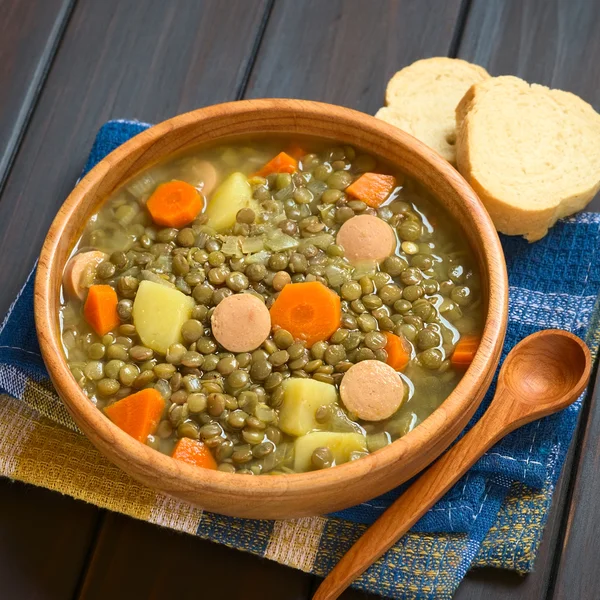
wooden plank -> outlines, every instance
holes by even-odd
[[[72,598],[91,543],[94,538],[99,511],[95,507],[49,491],[6,479],[0,479],[0,580],[2,586],[1,597],[6,599],[33,600],[66,600]]]
[[[600,576],[596,559],[600,550],[600,525],[598,517],[598,498],[600,494],[600,471],[598,467],[600,460],[600,372],[595,379],[594,391],[588,406],[589,417],[579,438],[580,442],[577,449],[578,463],[571,490],[570,503],[563,521],[563,535],[557,554],[555,576],[550,589],[552,593],[547,597],[556,600],[570,600],[576,598],[597,598],[600,584]]]
[[[373,114],[383,104],[385,85],[394,72],[419,58],[447,54],[451,49],[455,28],[461,12],[461,0],[442,2],[435,0],[406,1],[386,0],[367,2],[360,0],[303,0],[281,0],[275,4],[250,80],[246,97],[287,97],[304,98],[344,105]]]
[[[0,191],[17,148],[51,63],[51,62],[75,0],[1,0],[0,5],[0,12],[3,16],[0,20]]]
[[[521,77],[529,81],[570,91],[579,95],[594,105],[596,109],[600,108],[597,83],[600,78],[600,65],[595,61],[585,60],[597,53],[600,46],[596,33],[600,15],[600,4],[586,0],[529,0],[525,2],[518,0],[473,0],[467,20],[464,34],[459,46],[459,57],[474,61],[484,66],[495,76],[507,74]]]
[[[90,546],[93,542],[100,511],[94,507],[48,491],[0,478],[0,580],[2,584],[2,596],[8,598],[58,600],[71,597],[74,592]],[[0,191],[3,184],[43,85],[74,2],[70,0],[2,0],[0,26]]]
[[[108,514],[91,562],[90,568],[78,598],[82,600],[129,600],[133,598],[243,598],[247,600],[263,600],[269,598],[284,598],[288,600],[299,600],[307,597],[310,584],[310,577],[280,564],[187,535],[167,530],[115,514]]]
[[[487,67],[492,75],[513,74],[530,81],[573,92],[600,109],[600,65],[585,59],[598,53],[600,44],[596,34],[600,19],[600,4],[584,0],[559,0],[549,3],[545,0],[473,0],[457,55]],[[594,597],[594,593],[586,597],[584,590],[590,590],[600,582],[600,578],[592,563],[594,554],[588,545],[593,542],[597,551],[600,546],[597,542],[600,528],[595,518],[594,503],[600,490],[600,477],[587,478],[594,470],[600,431],[596,391],[592,400],[592,420],[582,419],[577,440],[585,430],[583,463],[578,466],[579,452],[571,451],[558,486],[534,572],[524,578],[511,574],[495,573],[490,570],[470,574],[459,588],[457,599],[479,598],[483,593],[491,600],[498,598],[542,598],[551,593],[550,584],[556,566],[557,550],[561,544],[563,519],[567,513],[570,525],[562,561],[558,567],[557,597],[565,598]],[[581,500],[569,503],[568,497],[572,473],[579,470],[578,488]],[[600,197],[596,197],[587,210],[600,211]],[[588,575],[584,584],[581,577],[582,572]],[[578,582],[584,587],[574,587]]]

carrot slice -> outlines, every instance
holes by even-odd
[[[273,173],[293,173],[297,170],[298,166],[297,160],[285,152],[281,152],[262,167],[255,175],[265,177]]]
[[[195,466],[210,469],[217,469],[216,462],[207,446],[203,442],[184,437],[179,440],[175,446],[172,457]]]
[[[304,157],[307,153],[302,147],[295,143],[292,143],[288,148],[286,152],[287,154],[298,161]]]
[[[455,368],[462,369],[466,369],[471,363],[479,346],[481,339],[479,336],[473,335],[464,335],[459,341],[456,346],[451,358],[451,363]]]
[[[118,299],[115,290],[109,285],[93,285],[89,289],[87,298],[84,307],[84,316],[89,325],[95,330],[98,335],[103,336],[116,327],[120,322],[117,310]]]
[[[396,185],[396,180],[393,176],[369,172],[362,175],[349,186],[345,190],[348,194],[364,202],[369,206],[375,208],[379,207],[386,199],[393,190]]]
[[[105,408],[104,412],[113,423],[140,442],[144,443],[149,435],[155,432],[165,407],[165,402],[158,390],[151,388],[147,388],[126,397]]]
[[[387,343],[384,349],[387,353],[387,358],[386,363],[397,371],[403,370],[411,359],[412,349],[409,342],[404,338],[388,332],[384,332],[387,339]]]
[[[147,201],[147,208],[155,223],[161,226],[181,228],[193,221],[203,209],[204,203],[203,197],[199,193],[191,184],[179,180],[175,180],[159,185]]]
[[[340,326],[341,316],[341,302],[339,296],[319,282],[306,282],[286,285],[273,304],[270,311],[272,326],[285,329],[298,339],[305,340],[308,347],[312,346],[315,342],[329,338]]]

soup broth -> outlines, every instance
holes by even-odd
[[[89,399],[121,428],[156,450],[202,467],[249,475],[290,473],[331,467],[378,450],[417,427],[448,397],[463,375],[477,347],[485,313],[477,265],[459,227],[424,189],[388,164],[355,148],[312,139],[271,136],[194,149],[146,170],[107,199],[87,225],[65,270],[60,318],[64,350],[73,376]]]

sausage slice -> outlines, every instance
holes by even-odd
[[[383,362],[375,360],[365,360],[354,365],[345,373],[340,386],[340,393],[342,401],[347,409],[361,419],[369,421],[380,421],[388,418],[396,412],[403,402],[404,396],[404,384],[401,378],[393,368]]]
[[[100,263],[109,258],[106,253],[94,250],[77,254],[70,259],[65,269],[63,276],[63,285],[66,292],[69,296],[84,301],[88,285],[83,285],[87,282],[91,283],[93,282],[95,270]]]
[[[200,160],[195,162],[191,169],[202,193],[206,197],[210,195],[217,185],[218,179],[218,173],[214,165],[208,161],[204,160]]]
[[[212,333],[219,344],[229,351],[234,352],[246,352],[254,350],[260,346],[268,337],[271,329],[271,321],[269,312],[264,303],[252,294],[243,293],[227,297],[218,304],[213,313],[211,319]]]
[[[344,248],[346,257],[353,265],[363,261],[373,261],[380,262],[392,254],[396,248],[397,240],[394,232],[390,225],[381,219],[371,215],[360,215],[351,218],[342,225],[337,235],[336,242]]]

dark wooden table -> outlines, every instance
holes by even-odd
[[[382,104],[386,80],[398,69],[419,58],[437,55],[458,56],[485,66],[493,74],[514,74],[535,82],[573,91],[600,109],[600,0],[168,0],[0,0],[0,318],[4,315],[34,261],[51,220],[77,178],[98,128],[109,118],[135,118],[154,123],[181,112],[222,101],[259,97],[294,97],[328,101],[372,113]],[[10,600],[131,599],[145,598],[308,599],[318,582],[314,577],[265,560],[105,511],[48,491],[0,479],[0,597]],[[596,514],[600,503],[600,410],[596,392],[586,404],[554,501],[535,572],[526,577],[489,569],[470,573],[455,596],[460,599],[600,599],[600,519]],[[344,599],[376,598],[349,590]],[[598,197],[591,208],[600,210]]]

